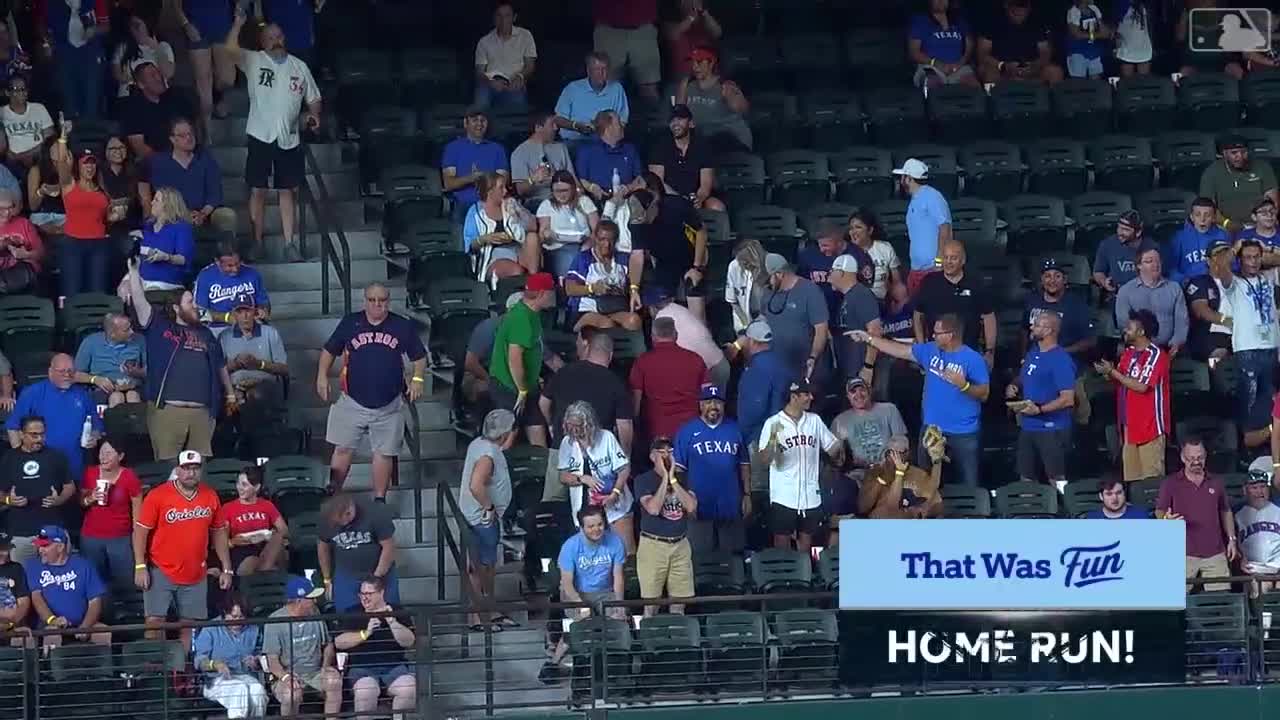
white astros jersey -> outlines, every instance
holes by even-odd
[[[807,412],[796,422],[784,410],[768,418],[762,427],[757,447],[764,449],[768,443],[774,428],[778,427],[778,453],[769,467],[769,479],[770,501],[795,510],[807,510],[821,506],[819,479],[822,453],[829,450],[839,442],[824,424],[818,415]]]

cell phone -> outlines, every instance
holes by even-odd
[[[133,241],[129,252],[127,256],[129,260],[134,260],[140,257],[142,253],[142,239],[139,237],[135,237]]]

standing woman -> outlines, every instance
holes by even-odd
[[[104,189],[110,199],[108,234],[112,251],[112,278],[124,274],[124,262],[133,241],[128,232],[136,226],[140,215],[138,167],[133,163],[130,151],[123,137],[113,135],[109,137],[105,146],[105,166],[102,170],[101,177]]]
[[[235,75],[234,57],[225,49],[223,42],[228,35],[232,25],[231,3],[227,0],[164,0],[176,14],[189,43],[189,52],[200,106],[201,126],[201,136],[207,139],[211,117],[225,118],[226,112],[221,103],[215,104],[215,91],[219,94],[234,83]]]
[[[133,86],[133,70],[136,65],[146,62],[155,63],[167,85],[172,80],[175,70],[175,57],[171,45],[167,42],[159,40],[152,28],[152,22],[143,15],[135,11],[129,18],[128,23],[129,34],[127,39],[117,47],[112,60],[112,73],[118,85],[117,96],[128,97]]]
[[[160,187],[153,193],[149,219],[143,224],[141,244],[143,254],[140,266],[140,272],[146,290],[178,290],[185,287],[192,274],[193,258],[195,252],[193,227],[190,221],[190,212],[178,191],[171,187]]]
[[[132,470],[122,466],[124,456],[111,439],[103,439],[98,448],[98,464],[85,468],[80,495],[80,500],[84,513],[80,545],[80,550],[98,571],[101,577],[110,581],[113,588],[132,588],[134,573],[134,561],[131,543],[132,529],[141,507],[143,493],[140,480]]]
[[[86,292],[107,293],[110,252],[106,236],[110,201],[102,186],[99,171],[98,159],[91,148],[85,148],[73,159],[67,140],[71,132],[71,122],[63,118],[61,135],[52,148],[53,164],[57,171],[66,218],[58,254],[62,285],[61,294],[67,297]]]
[[[43,36],[41,47],[46,60],[52,64],[61,96],[63,113],[71,117],[99,116],[104,78],[104,38],[107,34],[108,4],[105,0],[49,0],[44,3],[46,26],[41,29]]]
[[[761,243],[754,239],[747,239],[740,242],[728,267],[724,299],[731,308],[735,333],[742,334],[753,319],[761,313],[761,300],[764,291],[768,286],[768,280],[764,270],[765,252]]]
[[[883,228],[874,214],[870,210],[859,209],[852,214],[848,221],[847,235],[849,242],[866,252],[872,261],[873,275],[870,284],[872,290],[877,299],[883,302],[887,296],[892,285],[903,282],[901,275],[901,263],[892,245],[884,240]]]
[[[630,469],[628,457],[611,431],[600,428],[593,406],[588,401],[576,401],[566,408],[563,420],[563,437],[558,457],[558,465],[561,483],[568,486],[571,505],[575,518],[583,506],[598,505],[604,507],[609,527],[622,539],[627,556],[635,555],[637,542],[635,536],[632,509],[634,498],[629,488]]]

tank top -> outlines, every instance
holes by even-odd
[[[86,191],[77,184],[63,192],[63,199],[66,210],[66,219],[64,225],[64,233],[71,238],[83,240],[101,240],[107,235],[105,224],[109,202],[107,195],[101,191]]]
[[[709,88],[703,88],[693,79],[687,84],[686,103],[692,112],[701,136],[707,138],[720,133],[728,133],[749,149],[752,145],[752,136],[751,131],[744,118],[730,109],[724,99],[720,81]]]

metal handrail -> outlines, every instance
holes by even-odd
[[[349,315],[352,311],[351,253],[349,243],[340,224],[332,213],[333,203],[310,145],[304,142],[303,146],[306,168],[315,184],[315,193],[305,178],[300,188],[299,217],[299,243],[306,238],[306,207],[312,204],[318,224],[317,231],[322,241],[320,256],[321,262],[321,309],[324,314],[330,313],[329,272],[330,263],[337,269],[338,278],[343,291],[343,313]]]
[[[437,598],[441,601],[446,600],[445,553],[446,546],[461,574],[464,578],[466,567],[464,563],[466,534],[460,530],[466,525],[466,521],[448,483],[437,482],[436,489],[437,564]],[[460,600],[465,602],[471,593],[469,583],[461,582]],[[447,521],[450,517],[458,523],[459,537],[455,539]],[[494,521],[501,524],[501,518]]]
[[[415,542],[420,543],[424,542],[423,518],[421,493],[423,489],[423,464],[421,454],[421,428],[420,418],[416,403],[408,402],[409,414],[409,420],[406,426],[406,434],[408,438],[410,453],[414,463],[413,478],[413,500],[415,527]]]

